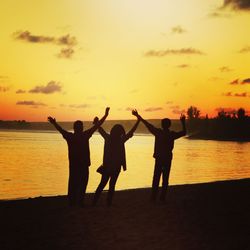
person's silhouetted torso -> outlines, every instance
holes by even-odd
[[[162,161],[172,159],[172,151],[174,147],[174,141],[180,137],[184,135],[184,133],[182,132],[176,132],[168,130],[158,129],[156,128],[154,131],[155,141],[154,148],[154,152],[153,157]]]
[[[91,131],[86,130],[86,131],[79,133],[75,133],[67,132],[67,131],[63,134],[63,138],[67,141],[68,147],[68,156],[70,164],[71,165],[79,165],[88,167],[91,163],[90,162],[90,157],[89,140],[92,135]]]

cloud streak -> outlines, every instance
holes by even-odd
[[[172,27],[172,29],[171,30],[173,34],[181,34],[186,32],[186,30],[180,26],[179,25],[177,26]]]
[[[232,69],[226,66],[223,66],[219,68],[220,72],[224,73],[232,71]]]
[[[68,106],[68,107],[76,109],[82,109],[86,108],[90,106],[89,104],[72,104]]]
[[[150,50],[145,53],[145,56],[148,57],[162,57],[170,55],[204,55],[204,52],[201,51],[197,49],[193,48],[183,48],[179,49],[175,49],[157,50]]]
[[[247,93],[248,92],[236,93],[228,92],[222,95],[225,95],[223,96],[230,97],[249,97]]]
[[[69,34],[64,35],[59,37],[50,36],[36,35],[31,34],[31,32],[27,31],[17,31],[13,33],[13,35],[14,39],[30,43],[51,44],[59,46],[67,46],[64,48],[62,48],[57,56],[59,58],[68,58],[66,59],[72,58],[73,55],[75,51],[73,48],[77,45],[77,41],[76,37],[72,36]]]
[[[150,107],[144,110],[146,112],[152,112],[162,110],[162,107]]]
[[[30,90],[29,89],[29,93],[36,93],[51,94],[57,92],[61,92],[62,88],[60,84],[59,83],[54,81],[50,81],[46,86],[37,86]]]
[[[173,114],[178,114],[179,115],[185,113],[185,109],[181,109],[179,105],[174,105],[169,107],[172,111]]]
[[[187,64],[181,64],[179,65],[178,65],[175,67],[183,69],[188,68],[191,66]]]
[[[9,91],[9,87],[1,86],[0,87],[0,92],[5,92]]]
[[[79,109],[83,109],[89,107],[91,106],[88,104],[68,104],[70,105],[64,104],[60,104],[60,107],[64,108]]]
[[[241,83],[242,84],[250,84],[250,78],[246,78],[248,79],[244,79]]]
[[[231,8],[234,10],[245,10],[250,11],[250,0],[224,0],[224,2],[222,6],[222,8],[230,7]]]
[[[26,91],[21,89],[18,89],[16,92],[16,94],[21,94],[26,93]]]
[[[247,79],[239,80],[241,79],[236,79],[229,83],[231,85],[243,85],[250,84],[250,78],[245,78]]]
[[[68,58],[66,59],[72,58],[73,55],[75,51],[73,50],[75,49],[69,48],[62,48],[60,52],[57,56],[60,58]]]
[[[75,37],[74,36],[70,36],[70,34],[65,35],[60,37],[47,36],[39,35],[33,35],[28,31],[16,31],[13,35],[16,40],[20,40],[32,43],[50,43],[58,45],[69,46],[75,46],[77,43],[77,41]]]
[[[242,48],[239,52],[240,53],[249,53],[250,51],[250,46],[246,46]]]
[[[15,105],[19,105],[34,106],[47,106],[47,105],[41,102],[29,101],[19,101],[15,103],[17,104]]]

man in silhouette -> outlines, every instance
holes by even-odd
[[[48,121],[55,126],[56,129],[62,134],[63,138],[67,141],[68,147],[69,171],[68,192],[69,204],[72,206],[78,205],[80,206],[84,205],[84,198],[88,181],[89,175],[90,157],[89,140],[92,135],[101,125],[105,120],[109,112],[109,108],[106,108],[105,114],[94,126],[87,130],[83,131],[83,122],[78,120],[74,122],[73,129],[74,127],[74,133],[69,132],[61,128],[61,126],[57,123],[55,118],[48,117]]]
[[[161,124],[162,128],[157,128],[144,119],[139,115],[137,111],[135,111],[135,115],[143,122],[148,129],[155,137],[154,153],[153,157],[155,158],[155,163],[153,179],[152,186],[152,192],[151,197],[152,201],[155,201],[157,197],[159,186],[159,181],[162,174],[162,189],[160,197],[160,201],[165,201],[166,193],[168,187],[168,183],[171,165],[172,157],[172,151],[174,147],[174,141],[179,138],[186,135],[185,115],[181,115],[180,120],[182,124],[182,130],[178,132],[174,132],[169,129],[171,125],[171,120],[167,118],[161,119]]]

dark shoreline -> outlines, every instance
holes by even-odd
[[[188,135],[184,138],[191,140],[207,140],[216,141],[235,142],[243,143],[246,142],[250,142],[250,138],[248,139],[241,139],[233,138],[235,139],[229,138],[213,138],[204,136]],[[50,129],[52,130],[47,129],[43,130],[39,129],[18,129],[8,128],[10,129],[4,128],[0,128],[0,131],[9,132],[20,132],[39,133],[59,133],[55,130]],[[135,135],[140,136],[153,136],[152,134],[146,131],[142,132],[135,132]],[[74,131],[70,130],[68,130],[72,132]],[[97,131],[96,133],[98,133]]]
[[[0,201],[1,230],[0,249],[172,249],[181,249],[185,250],[194,249],[249,249],[250,243],[249,235],[250,217],[249,209],[250,205],[249,197],[250,185],[250,178],[241,180],[223,181],[211,183],[170,186],[166,204],[154,203],[149,203],[150,189],[136,189],[116,192],[113,207],[106,207],[105,202],[106,193],[101,196],[100,204],[96,207],[90,207],[92,194],[87,194],[86,207],[82,208],[68,208],[66,196],[43,197],[22,200]]]

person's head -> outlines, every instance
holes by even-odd
[[[168,130],[170,128],[171,124],[171,120],[167,118],[165,118],[161,120],[161,125],[163,129],[164,130]]]
[[[124,134],[125,136],[125,131],[124,127],[120,124],[115,124],[112,128],[110,132],[111,137],[114,138],[119,138],[123,136]]]
[[[73,126],[74,130],[74,133],[79,133],[83,132],[83,122],[79,120],[77,120],[78,121],[75,121]]]

